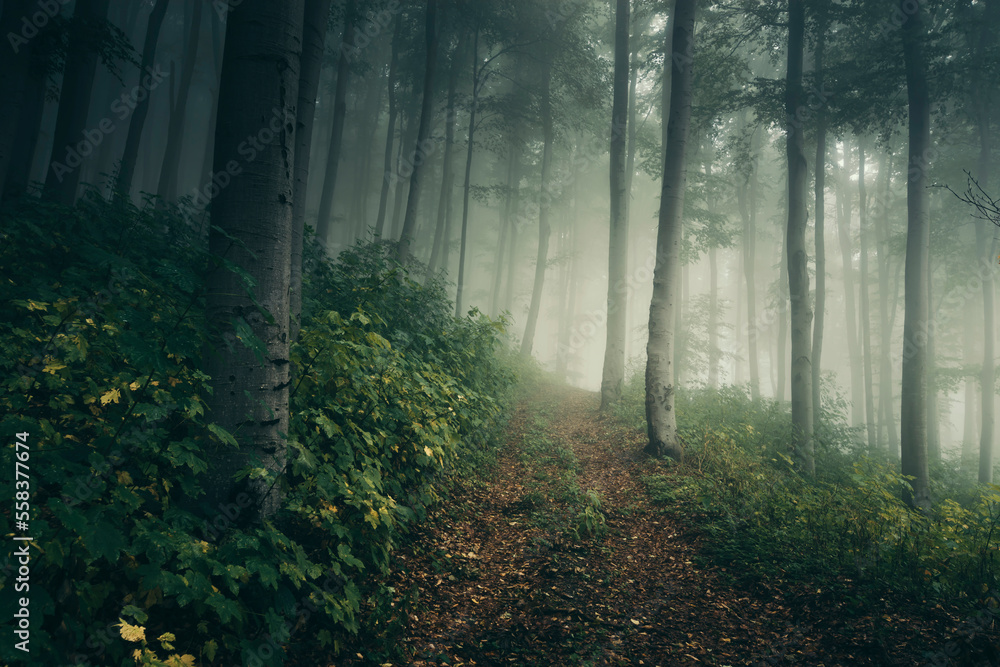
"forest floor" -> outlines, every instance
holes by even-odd
[[[386,665],[662,665],[902,665],[939,664],[922,657],[937,651],[942,657],[955,626],[940,607],[906,615],[888,604],[864,618],[842,613],[844,603],[801,583],[779,587],[760,585],[744,591],[725,570],[700,555],[702,541],[695,527],[649,499],[642,479],[651,474],[671,474],[669,467],[642,454],[644,436],[598,416],[599,397],[593,393],[548,384],[520,406],[509,424],[510,435],[494,474],[456,491],[399,551],[390,584],[398,597],[394,608],[407,610],[398,642],[409,661],[380,663]],[[606,524],[603,532],[589,492],[596,492]]]

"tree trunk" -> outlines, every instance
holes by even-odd
[[[791,396],[793,433],[792,453],[797,465],[805,474],[812,475],[815,471],[812,431],[812,391],[811,336],[812,313],[810,307],[809,281],[805,239],[807,217],[806,208],[806,188],[807,166],[804,151],[804,130],[797,116],[803,102],[802,83],[804,29],[805,23],[804,0],[789,0],[789,31],[785,109],[787,118],[788,202],[787,249],[791,328]]]
[[[544,142],[541,169],[539,213],[539,234],[536,258],[535,274],[529,311],[520,350],[521,357],[527,358],[531,356],[533,341],[539,315],[547,261],[550,230],[549,221],[551,198],[550,194],[553,145],[555,136],[551,94],[551,82],[554,54],[549,52],[542,76],[542,86],[541,109]]]
[[[776,371],[777,377],[775,398],[779,402],[784,402],[786,398],[786,384],[788,377],[787,356],[788,330],[788,321],[789,309],[786,307],[788,303],[788,267],[787,240],[782,238],[783,242],[780,247],[780,265],[778,289],[779,309],[778,335],[776,341],[777,352],[776,357]]]
[[[390,66],[388,76],[388,100],[389,110],[383,164],[383,180],[381,186],[378,211],[375,227],[375,238],[383,238],[387,208],[389,191],[393,181],[392,170],[392,154],[398,114],[398,106],[395,89],[397,78],[398,61],[403,22],[401,16],[397,15],[394,20],[395,24],[391,49]]]
[[[80,182],[82,163],[90,153],[79,149],[85,146],[92,146],[84,136],[98,62],[98,54],[95,48],[96,32],[107,20],[110,0],[77,0],[74,16],[74,28],[70,36],[55,128],[53,136],[53,149],[45,184],[45,193],[64,205],[71,206],[75,203]]]
[[[857,310],[855,295],[855,284],[850,226],[851,214],[849,195],[849,180],[846,175],[850,171],[849,162],[849,148],[845,137],[843,145],[844,167],[837,185],[838,231],[843,267],[845,317],[851,388],[851,425],[856,427],[863,424],[862,407],[864,400],[860,343],[858,339]]]
[[[442,185],[439,200],[433,245],[428,267],[428,275],[435,275],[439,268],[442,247],[445,242],[447,216],[451,211],[454,192],[454,184],[453,151],[455,139],[456,102],[458,78],[460,69],[459,65],[465,52],[467,36],[464,31],[453,51],[447,90],[447,100],[445,124],[445,143],[443,159]]]
[[[721,355],[718,332],[719,325],[718,308],[718,249],[713,245],[708,251],[709,261],[709,302],[708,325],[708,386],[713,389],[717,389],[719,382],[719,368]]]
[[[504,273],[504,267],[505,255],[508,243],[508,232],[513,223],[511,212],[511,198],[510,194],[513,187],[513,182],[515,163],[515,155],[512,142],[509,142],[504,201],[501,205],[501,233],[498,241],[496,269],[494,273],[493,287],[491,293],[491,315],[495,316],[500,312],[502,300],[502,281]]]
[[[213,11],[209,13],[211,28],[214,75],[209,91],[212,99],[210,110],[207,137],[203,151],[201,173],[198,181],[199,187],[204,187],[212,178],[212,164],[214,157],[214,138],[218,117],[218,88],[221,75],[223,53],[225,38],[225,25],[217,12]]]
[[[889,213],[888,200],[890,193],[891,180],[889,160],[884,155],[879,167],[880,177],[884,176],[883,195],[877,222],[877,254],[879,270],[880,344],[880,380],[879,395],[881,420],[884,425],[888,439],[885,449],[893,459],[898,459],[899,455],[898,433],[893,410],[893,369],[891,348],[892,344],[892,328],[889,316],[889,251],[888,247],[889,227]]]
[[[405,265],[411,251],[410,247],[415,231],[417,213],[421,192],[422,161],[415,158],[422,153],[429,153],[424,147],[428,140],[433,113],[434,91],[433,85],[438,46],[438,31],[436,23],[437,0],[427,0],[425,35],[426,57],[421,111],[410,181],[410,186],[404,216],[402,229],[396,250],[396,257],[400,264]]]
[[[815,300],[815,318],[812,335],[812,399],[814,426],[819,428],[823,419],[821,387],[822,368],[821,364],[825,323],[826,278],[825,235],[825,205],[826,135],[827,131],[825,113],[821,110],[818,118],[815,161],[815,255],[816,277]],[[822,14],[817,31],[817,41],[814,55],[815,85],[818,90],[823,90],[823,60],[825,47],[826,27],[825,13]]]
[[[624,382],[628,287],[627,283],[628,223],[628,204],[627,145],[630,55],[629,41],[630,23],[630,0],[617,0],[616,17],[612,116],[610,130],[610,219],[606,325],[607,330],[601,387],[601,410],[605,411],[620,400]]]
[[[928,257],[927,286],[928,302],[931,306],[932,315],[928,321],[927,330],[927,401],[926,409],[927,413],[927,440],[928,462],[940,463],[941,458],[940,425],[937,397],[936,337],[935,315],[937,311],[933,306],[933,260]]]
[[[352,52],[348,42],[354,25],[356,0],[347,0],[345,7],[344,32],[338,63],[336,86],[333,111],[333,122],[324,180],[318,212],[316,235],[321,245],[329,251],[332,222],[334,196],[336,188],[343,138],[343,133],[347,110],[346,97],[349,75],[349,64],[352,57]]]
[[[737,189],[737,203],[742,222],[742,276],[746,286],[746,307],[747,311],[746,328],[751,398],[756,403],[760,398],[760,386],[757,335],[756,292],[755,288],[756,276],[755,263],[756,218],[755,185],[751,183],[756,177],[756,162],[752,139],[751,150],[751,172],[742,177]]]
[[[275,3],[268,0],[245,0],[230,11],[219,105],[220,119],[216,136],[215,173],[227,171],[226,163],[246,138],[260,134],[262,118],[277,138],[264,144],[253,160],[247,160],[214,199],[210,252],[240,268],[254,281],[252,291],[240,275],[220,266],[207,279],[206,316],[214,344],[205,356],[213,390],[208,399],[210,419],[242,442],[239,451],[223,445],[211,453],[205,488],[208,513],[234,500],[240,492],[248,494],[252,506],[245,518],[251,521],[274,514],[282,501],[275,478],[283,473],[287,457],[285,437],[289,421],[289,303],[291,232],[294,184],[294,136],[304,0]],[[233,323],[245,323],[264,349],[262,359],[238,335]],[[236,482],[234,475],[249,466],[266,469],[267,475]]]
[[[186,44],[177,91],[176,101],[170,111],[166,147],[161,168],[157,193],[162,199],[171,202],[177,198],[178,184],[178,174],[184,141],[184,133],[187,117],[186,109],[197,56],[200,33],[203,0],[192,0],[193,6],[191,14]]]
[[[869,451],[874,452],[878,449],[873,390],[874,391],[871,337],[868,261],[868,235],[867,192],[865,180],[865,152],[863,142],[859,137],[858,146],[859,160],[858,164],[859,186],[860,256],[860,315],[864,364],[865,400],[865,412]]]
[[[468,141],[463,190],[463,214],[462,218],[455,317],[463,317],[463,295],[466,278],[466,259],[471,183],[471,173],[473,161],[475,126],[480,86],[479,53],[479,30],[477,26],[474,37],[472,79],[473,89],[468,130]]]
[[[981,429],[976,411],[978,380],[971,374],[965,377],[964,408],[964,423],[963,438],[961,450],[961,469],[971,477],[973,470],[978,465],[975,461],[977,449],[976,445],[981,437]],[[972,368],[975,364],[977,354],[974,331],[978,326],[974,304],[971,299],[965,302],[965,320],[963,330],[963,367]]]
[[[901,407],[901,444],[902,474],[912,477],[912,489],[904,490],[904,500],[913,507],[927,509],[930,505],[927,452],[926,375],[926,330],[929,314],[926,274],[928,270],[929,234],[929,214],[925,155],[930,146],[930,103],[925,59],[922,52],[923,26],[922,9],[910,7],[907,0],[902,0],[901,9],[913,11],[901,27],[908,96],[909,140],[907,195],[907,235],[904,286],[905,309],[903,341]],[[992,392],[983,391],[988,395],[992,406]]]
[[[681,227],[686,177],[685,154],[691,115],[693,73],[695,0],[676,0],[673,22],[672,47],[667,50],[674,57],[666,59],[665,69],[671,68],[668,125],[657,239],[657,252],[648,330],[645,407],[649,440],[645,451],[655,456],[668,456],[678,461],[683,460],[683,451],[677,432],[675,404],[674,359],[675,320],[674,313],[680,258]]]
[[[290,328],[292,343],[298,338],[302,308],[302,290],[305,219],[309,171],[316,105],[328,22],[333,0],[304,0],[304,13],[302,47],[298,88],[298,107],[296,111],[293,214],[292,219],[290,293]]]

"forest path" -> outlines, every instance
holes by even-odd
[[[599,398],[596,394],[547,384],[518,408],[510,423],[508,444],[501,453],[498,470],[489,480],[461,491],[400,550],[391,584],[400,596],[413,589],[420,592],[402,632],[410,665],[727,665],[776,664],[765,657],[794,652],[800,659],[812,652],[807,640],[792,639],[790,612],[777,600],[763,601],[735,592],[721,580],[720,572],[694,565],[698,544],[690,531],[649,503],[642,479],[663,467],[642,454],[642,436],[598,416]],[[587,491],[597,492],[607,531],[600,531],[598,515]]]

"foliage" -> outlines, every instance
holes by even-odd
[[[673,507],[706,530],[713,562],[728,567],[748,581],[795,581],[822,584],[829,590],[842,588],[847,581],[859,581],[873,598],[892,590],[922,599],[933,597],[965,600],[972,606],[1000,584],[1000,486],[988,485],[966,495],[962,503],[949,499],[940,500],[928,514],[914,513],[901,500],[901,490],[909,483],[892,463],[871,458],[856,449],[850,428],[834,426],[817,459],[817,478],[809,481],[797,475],[785,453],[790,425],[786,408],[770,400],[751,401],[744,390],[727,386],[717,391],[683,391],[677,398],[678,427],[686,446],[686,465],[675,475],[656,475],[646,478],[647,490],[654,500]],[[616,417],[639,427],[641,390],[631,385]],[[836,399],[827,410],[828,417],[837,415]]]
[[[161,664],[280,664],[294,635],[309,633],[311,649],[329,654],[343,649],[371,619],[387,618],[373,576],[384,570],[406,527],[447,490],[449,482],[481,463],[503,421],[514,380],[503,344],[504,324],[477,314],[455,320],[440,284],[418,285],[390,263],[382,246],[358,246],[335,263],[322,263],[313,245],[300,341],[293,348],[294,373],[289,465],[281,479],[285,500],[282,511],[263,524],[245,527],[235,521],[245,506],[236,503],[209,511],[197,506],[209,448],[232,446],[238,440],[207,421],[203,408],[209,380],[199,369],[206,340],[202,292],[205,273],[214,267],[201,238],[174,212],[107,202],[92,196],[72,210],[27,198],[4,208],[0,245],[0,340],[2,435],[13,453],[16,433],[30,433],[31,645],[34,664]],[[3,532],[23,534],[9,505],[0,516]],[[18,563],[9,559],[0,579],[0,590],[13,587]],[[3,595],[4,612],[13,615],[16,595]],[[17,658],[10,641],[0,651],[3,661]],[[9,477],[0,486],[13,499],[15,482]],[[157,649],[144,643],[145,636],[159,637]]]

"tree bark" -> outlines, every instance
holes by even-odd
[[[926,330],[929,314],[926,274],[928,270],[929,236],[929,217],[925,155],[930,146],[930,104],[926,64],[921,43],[924,35],[922,9],[910,7],[908,0],[901,0],[901,10],[912,11],[901,27],[908,99],[908,130],[907,235],[904,286],[904,318],[901,401],[901,446],[902,474],[912,477],[911,488],[904,490],[903,499],[914,508],[930,508],[930,498],[927,453],[927,416],[926,412],[927,370]]]
[[[760,384],[757,335],[756,291],[755,287],[756,275],[755,243],[756,239],[756,197],[755,186],[756,172],[755,145],[757,134],[755,131],[751,144],[751,171],[741,178],[737,188],[737,203],[742,222],[742,257],[743,277],[746,288],[746,307],[747,313],[746,327],[751,399],[756,403],[760,398]]]
[[[10,44],[0,49],[0,89],[5,93],[0,99],[0,202],[2,202],[7,188],[7,176],[13,166],[14,171],[26,170],[29,166],[14,161],[15,147],[19,136],[18,129],[25,112],[30,104],[30,87],[29,78],[32,74],[33,48],[31,42],[27,44]],[[16,34],[22,17],[28,15],[30,6],[28,0],[9,0],[3,4],[3,11],[0,17],[0,35]]]
[[[55,128],[53,138],[53,149],[45,184],[45,193],[64,205],[71,206],[75,203],[81,178],[81,160],[73,156],[83,154],[75,148],[83,142],[99,56],[96,47],[97,32],[107,19],[110,0],[77,0],[74,17],[75,28],[70,36]]]
[[[329,251],[332,222],[334,196],[337,184],[340,159],[343,142],[343,131],[347,112],[346,95],[349,77],[349,65],[352,57],[351,46],[348,45],[355,19],[356,0],[347,0],[345,7],[344,32],[338,63],[336,86],[333,111],[333,123],[322,191],[318,212],[316,235],[321,245]]]
[[[428,138],[434,110],[433,105],[433,86],[438,46],[438,31],[436,19],[437,9],[437,0],[427,0],[425,35],[426,56],[422,103],[416,143],[414,154],[415,158],[423,151]],[[396,256],[399,263],[405,265],[411,251],[410,245],[415,232],[417,212],[421,193],[422,160],[414,159],[402,229],[396,249]]]
[[[329,16],[333,0],[304,0],[303,30],[298,89],[298,107],[296,111],[293,209],[292,220],[290,288],[290,334],[292,343],[298,338],[302,309],[302,292],[305,221],[309,171],[316,105]]]
[[[851,425],[857,427],[863,424],[862,409],[864,398],[860,343],[858,337],[856,296],[850,224],[851,218],[851,209],[849,195],[849,180],[846,175],[850,170],[849,148],[846,138],[843,143],[844,167],[837,184],[838,234],[843,265],[842,272],[844,283],[845,320],[851,387]]]
[[[248,494],[252,507],[245,518],[252,521],[274,514],[282,501],[275,478],[284,471],[287,455],[285,438],[289,421],[289,307],[291,228],[293,214],[295,125],[304,0],[290,0],[278,3],[267,0],[245,0],[230,12],[220,95],[215,155],[215,173],[222,173],[247,136],[260,137],[263,118],[276,140],[263,144],[253,160],[247,160],[213,201],[213,227],[210,233],[210,252],[241,268],[254,280],[252,291],[237,273],[220,266],[207,279],[206,315],[214,345],[205,355],[213,391],[208,399],[210,420],[236,437],[241,444],[239,451],[223,445],[211,453],[205,488],[208,512],[215,512],[219,504],[231,503],[240,492]],[[233,325],[238,322],[245,323],[263,348],[259,357]],[[266,470],[268,475],[236,482],[234,475],[249,465]]]
[[[601,387],[601,410],[605,411],[620,400],[624,381],[628,289],[627,285],[628,219],[629,179],[627,173],[627,145],[630,60],[629,36],[630,30],[630,0],[617,0],[616,17],[612,116],[610,128],[610,223],[607,298],[606,341]]]
[[[655,456],[668,456],[678,461],[683,460],[683,448],[677,433],[675,404],[676,388],[674,377],[675,307],[678,274],[680,267],[680,247],[686,174],[685,155],[691,116],[693,75],[695,0],[676,0],[673,18],[672,45],[666,52],[665,69],[670,69],[670,97],[663,177],[657,239],[657,252],[648,329],[645,406],[648,440],[646,451]]]
[[[802,123],[797,116],[803,102],[802,83],[804,30],[805,26],[804,0],[789,0],[789,30],[785,108],[787,120],[788,202],[787,249],[791,329],[791,396],[793,433],[792,453],[797,466],[804,474],[811,475],[815,472],[813,445],[812,419],[811,312],[809,300],[809,281],[805,240],[806,224],[806,188],[807,166],[804,151],[804,134]]]

